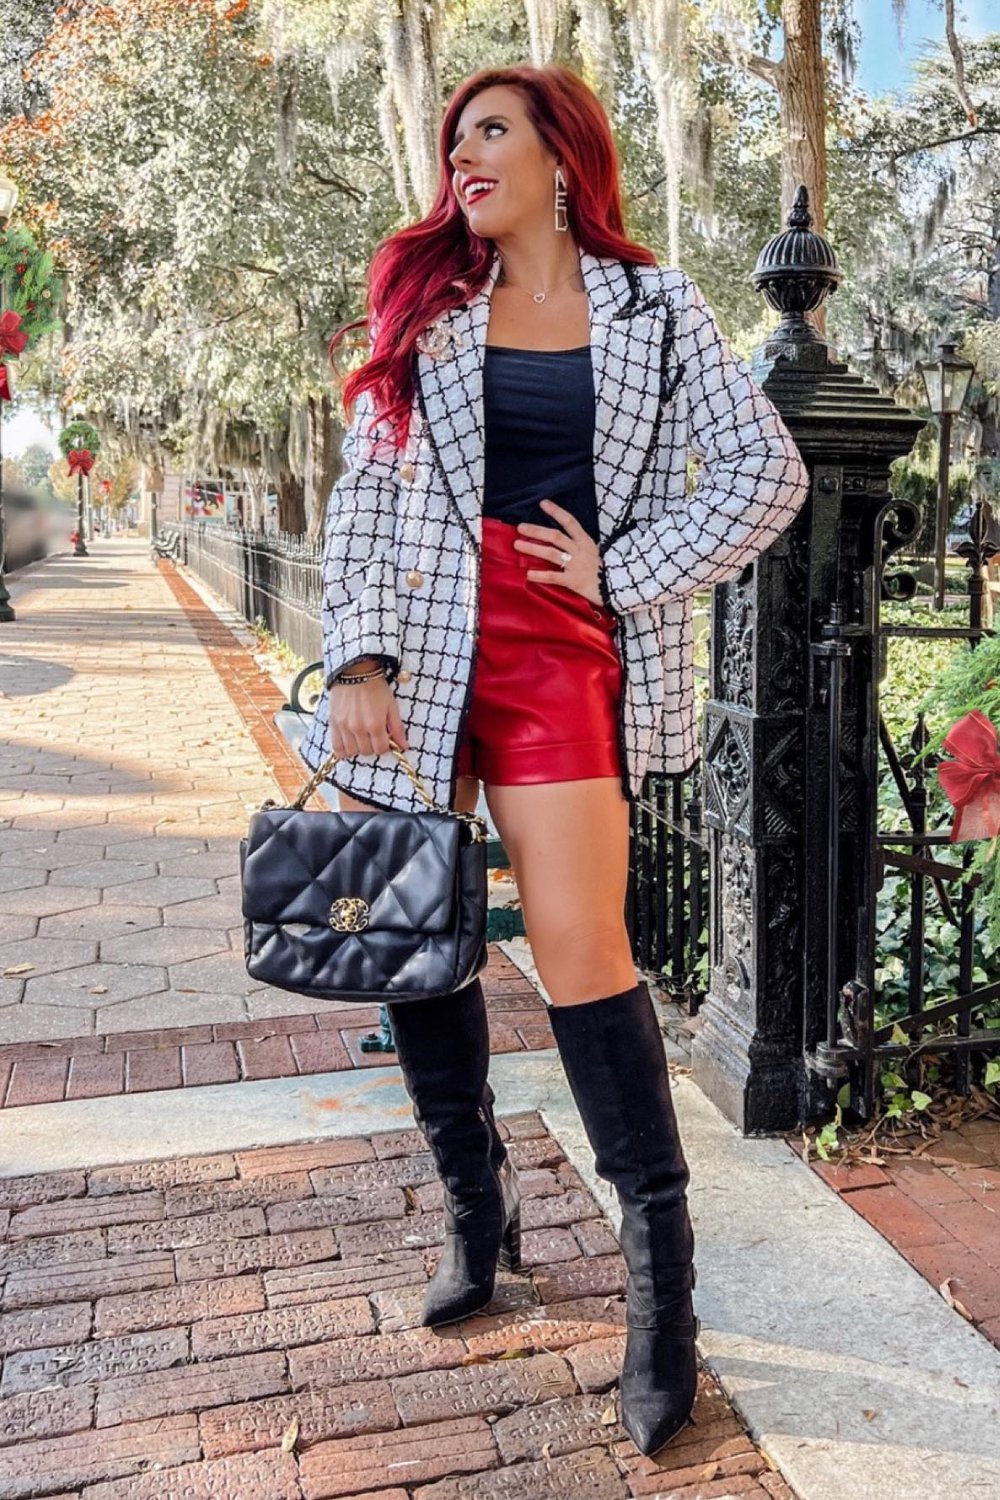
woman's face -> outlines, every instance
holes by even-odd
[[[466,104],[457,122],[449,156],[453,169],[452,188],[473,233],[493,239],[541,222],[553,223],[554,172],[559,159],[545,147],[528,115],[521,92],[505,86],[492,86],[481,91]],[[475,178],[483,178],[496,185],[473,189]]]

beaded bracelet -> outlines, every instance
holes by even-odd
[[[381,666],[362,674],[353,675],[344,673],[335,677],[331,686],[335,686],[341,683],[351,684],[364,682],[379,677],[385,677],[385,671]]]

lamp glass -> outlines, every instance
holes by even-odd
[[[941,402],[942,368],[940,364],[930,365],[921,364],[919,368],[926,390],[928,405],[933,414],[940,415],[942,408]]]

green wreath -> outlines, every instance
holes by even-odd
[[[19,225],[0,231],[0,282],[3,286],[5,307],[20,314],[22,328],[27,335],[29,348],[39,339],[59,327],[56,311],[62,299],[62,284],[54,269],[54,260],[50,252],[39,249],[30,231]]]
[[[76,419],[65,427],[59,435],[58,441],[63,457],[67,457],[72,449],[85,449],[95,456],[99,453],[101,445],[97,429],[85,419]]]

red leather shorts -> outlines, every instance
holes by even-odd
[[[547,560],[514,548],[517,526],[495,518],[483,517],[478,646],[470,705],[459,750],[458,775],[474,776],[494,785],[538,783],[621,775],[618,735],[618,711],[622,674],[613,610],[596,606],[573,589],[526,579],[526,571],[548,569]]]

